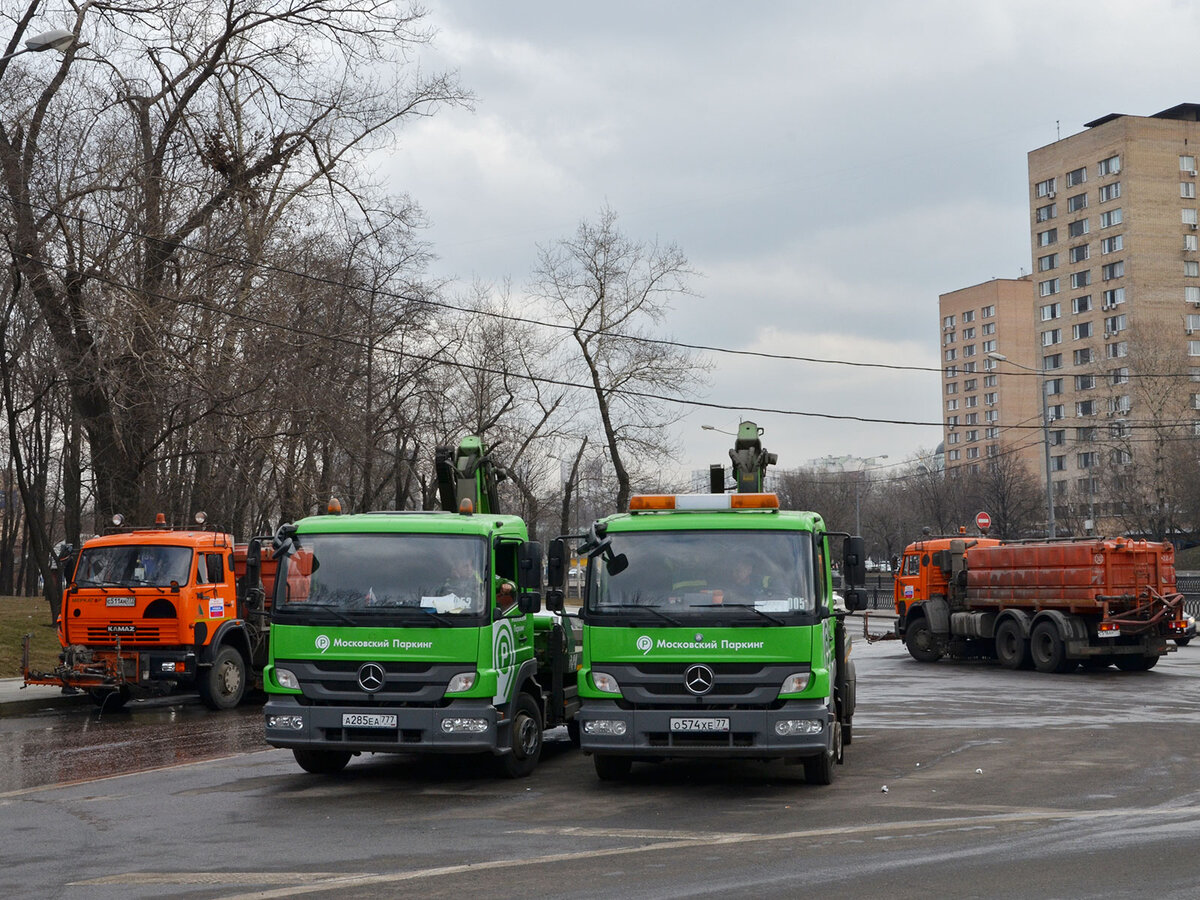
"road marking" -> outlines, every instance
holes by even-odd
[[[771,834],[720,833],[697,838],[661,839],[672,832],[644,832],[660,839],[643,845],[565,852],[518,859],[502,859],[390,873],[361,873],[330,876],[326,873],[270,873],[271,878],[292,883],[287,887],[230,896],[225,900],[270,900],[326,891],[336,888],[394,885],[415,880],[460,874],[673,850],[766,842],[807,840],[858,835],[916,833],[966,828],[993,828],[1005,825],[1049,823],[1075,820],[1083,822],[1111,819],[1152,818],[1161,823],[1164,818],[1200,817],[1200,805],[1141,809],[1071,810],[1028,810],[999,814],[808,829]],[[157,873],[134,872],[69,883],[73,886],[132,884],[187,884],[191,878],[218,877],[223,884],[234,880],[219,873]],[[265,881],[264,873],[254,873],[253,882]]]

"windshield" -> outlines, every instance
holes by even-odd
[[[587,610],[591,614],[630,614],[667,620],[669,624],[686,624],[700,618],[724,620],[776,620],[781,614],[812,613],[815,607],[814,574],[811,534],[803,532],[729,531],[610,533],[613,554],[626,554],[629,567],[612,576],[601,558],[590,564]]]
[[[433,614],[463,617],[482,614],[488,607],[489,593],[486,589],[487,542],[480,537],[451,535],[369,534],[318,534],[297,536],[295,551],[284,561],[275,613],[328,615],[352,625],[359,617],[374,625],[389,615],[410,626],[414,616]]]
[[[154,586],[167,587],[174,583],[183,585],[188,582],[191,568],[192,550],[188,547],[156,545],[124,545],[86,548],[82,551],[75,573],[76,583],[81,586],[132,587]]]

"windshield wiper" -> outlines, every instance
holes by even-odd
[[[327,604],[315,604],[306,602],[289,603],[276,608],[276,612],[289,615],[303,616],[305,612],[320,610],[349,625],[354,626],[358,624],[351,616],[334,606]]]
[[[723,603],[722,606],[749,610],[764,618],[765,618],[781,626],[786,625],[785,621],[758,608],[752,604],[730,603]]]
[[[447,614],[438,612],[428,607],[419,607],[408,605],[397,605],[395,606],[382,606],[368,607],[358,611],[369,617],[381,617],[395,615],[399,617],[406,617],[425,619],[431,618],[440,625],[453,626],[453,618]],[[461,617],[463,614],[455,614]]]
[[[656,608],[657,607],[640,604],[605,604],[597,608],[597,612],[602,613],[611,609],[633,609],[650,613],[673,626],[681,627],[682,623]]]

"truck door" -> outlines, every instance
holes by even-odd
[[[218,550],[198,552],[196,574],[197,598],[205,617],[210,620],[222,620],[236,615],[236,594],[232,572],[223,553]]]
[[[895,585],[895,594],[894,599],[897,612],[902,612],[915,601],[922,599],[923,592],[920,587],[921,571],[921,558],[918,552],[906,552],[904,556],[900,571],[896,573],[894,581]]]

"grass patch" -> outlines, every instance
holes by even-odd
[[[58,655],[61,650],[56,631],[51,623],[49,604],[43,597],[0,597],[0,678],[21,677],[21,653],[23,636],[27,633],[33,633],[31,648],[31,667],[45,671],[52,669],[58,663]]]

